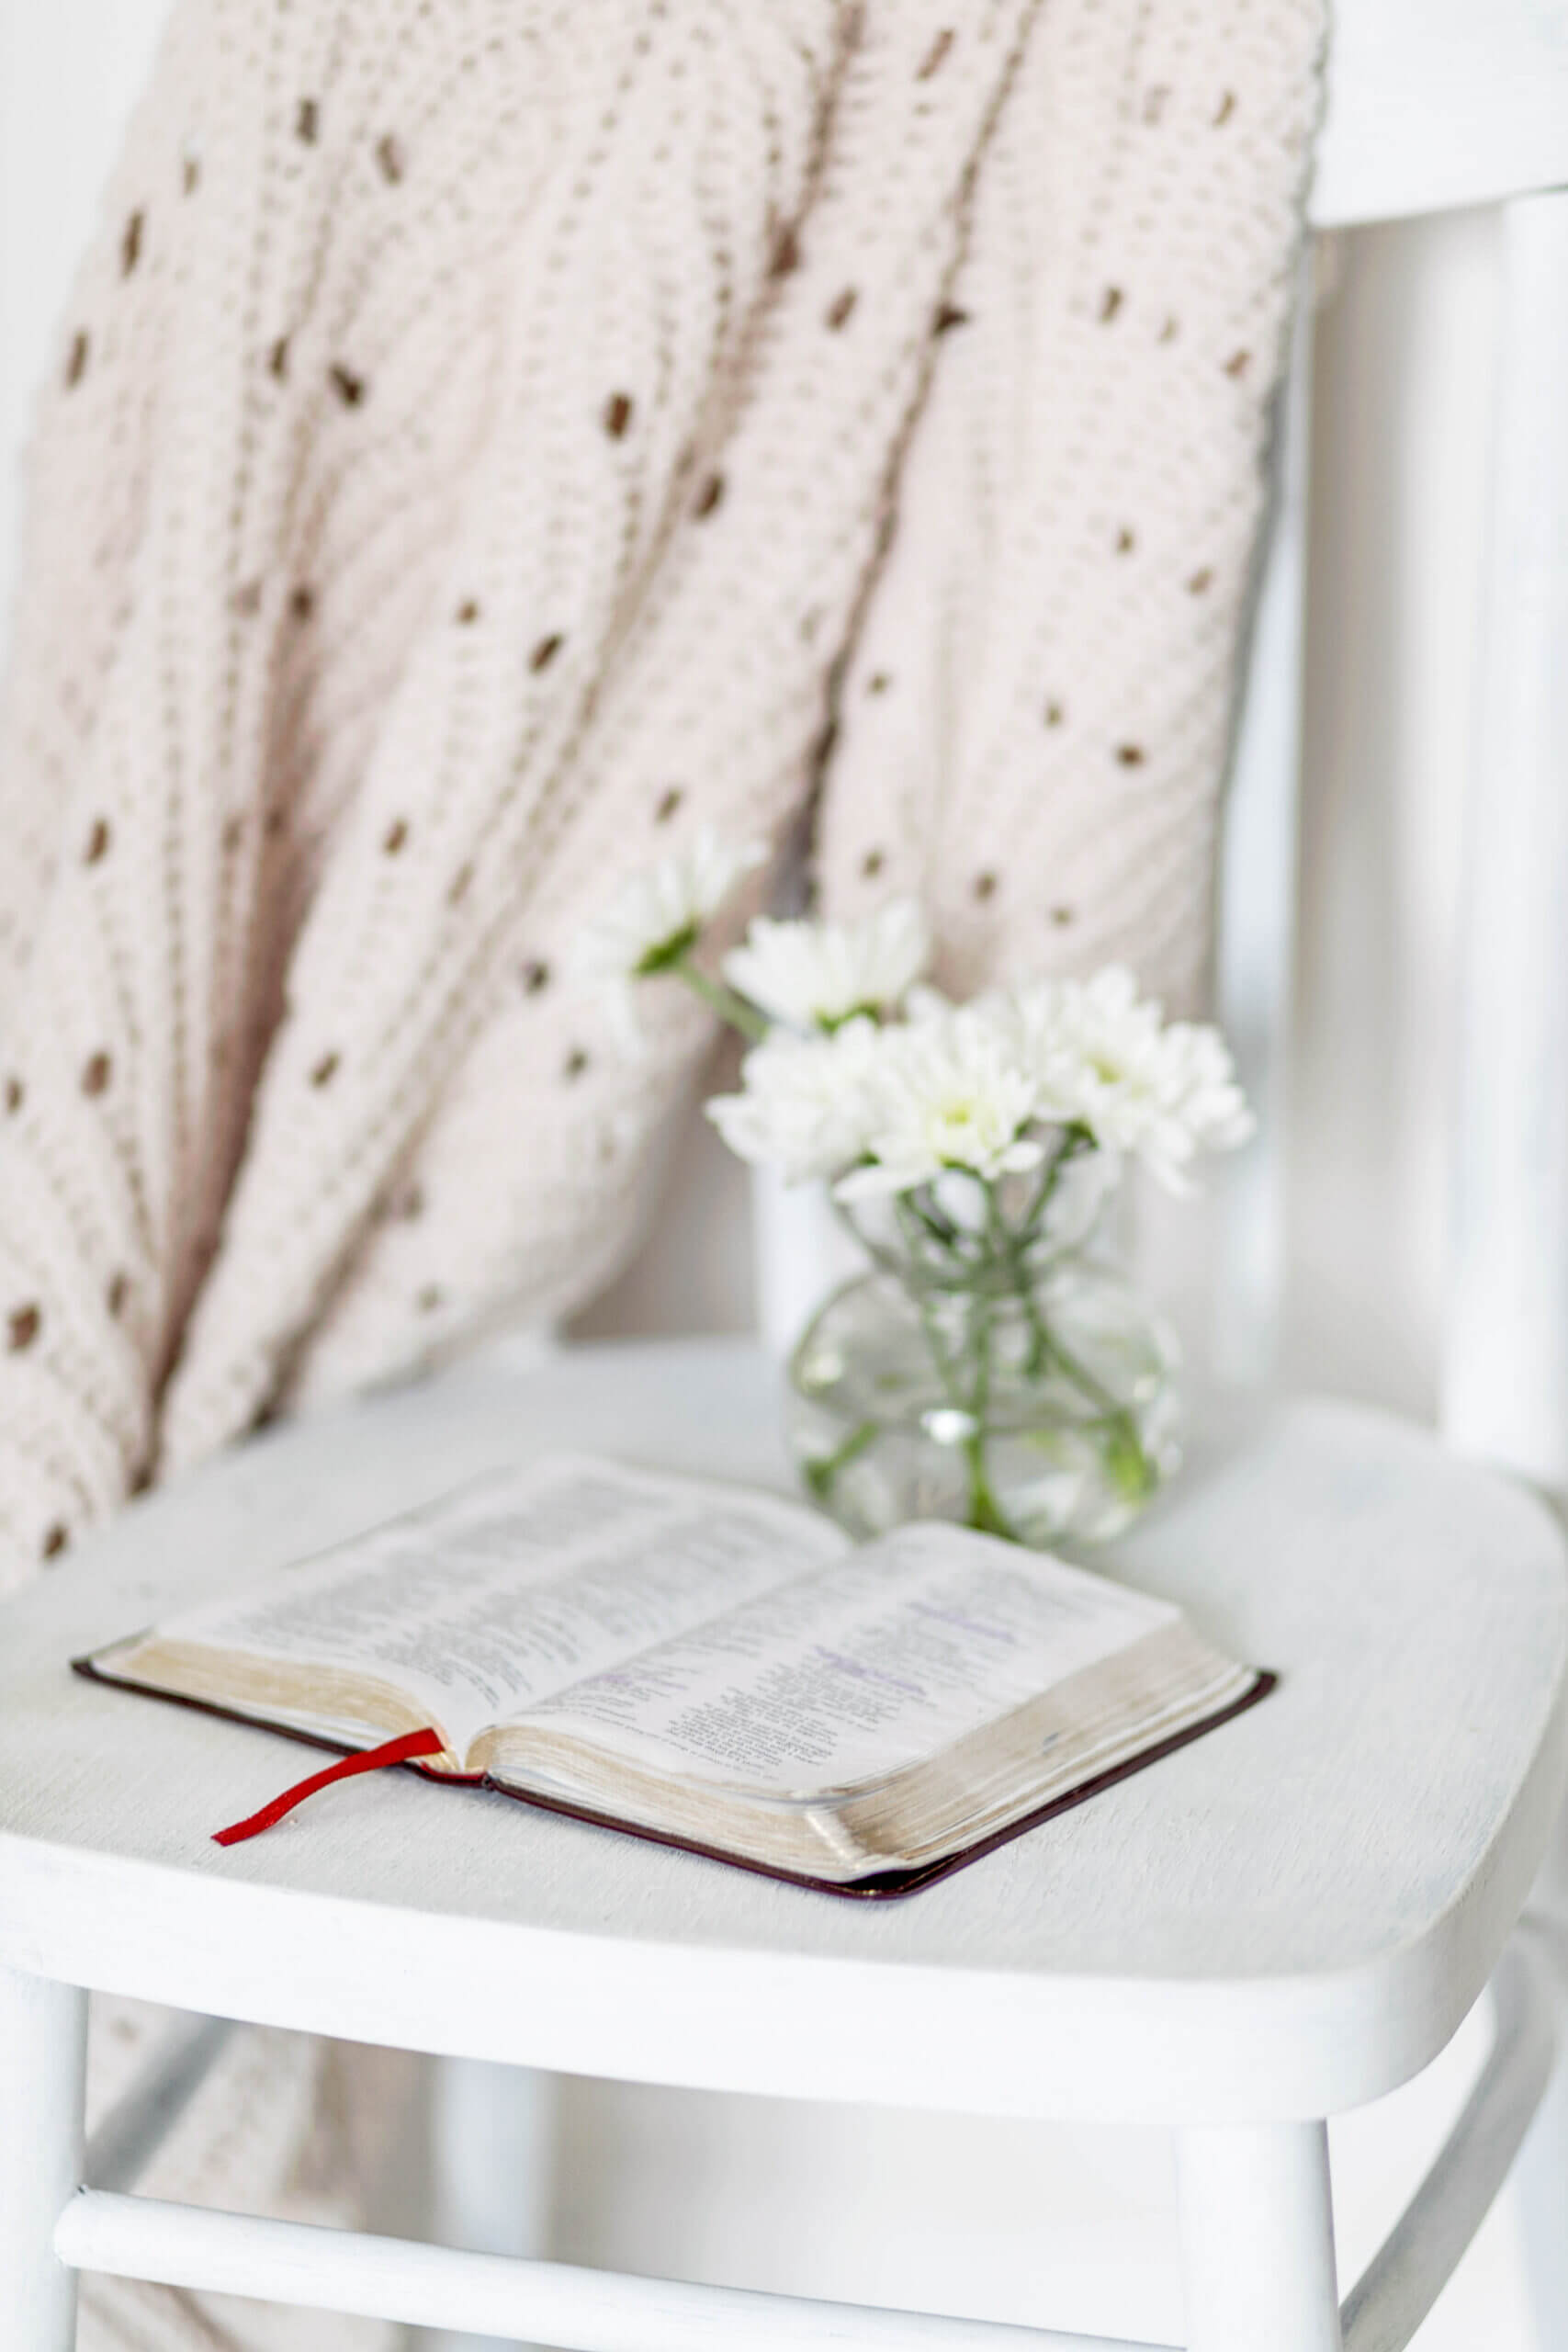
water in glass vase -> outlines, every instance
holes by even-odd
[[[963,1281],[934,1274],[929,1261],[882,1266],[840,1288],[821,1308],[798,1343],[790,1367],[788,1435],[807,1488],[851,1533],[867,1537],[911,1518],[944,1518],[1035,1546],[1104,1541],[1128,1526],[1179,1464],[1176,1340],[1117,1269],[1081,1248],[1055,1249],[1042,1259],[1000,1255]]]

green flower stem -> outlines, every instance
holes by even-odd
[[[927,1187],[928,1202],[923,1204],[915,1193],[898,1196],[940,1248],[952,1256],[961,1237],[960,1231],[938,1206]]]
[[[1114,1396],[1084,1364],[1065,1348],[1055,1334],[1047,1328],[1046,1341],[1050,1352],[1066,1376],[1089,1400],[1098,1406],[1106,1417],[1121,1414],[1124,1409]]]
[[[803,1463],[803,1474],[807,1487],[818,1502],[827,1503],[840,1473],[881,1435],[882,1424],[868,1418],[829,1455]]]
[[[747,1001],[720,982],[715,981],[694,966],[685,955],[667,967],[670,976],[681,979],[707,1007],[750,1043],[761,1043],[767,1035],[768,1025],[762,1016]]]
[[[1086,1366],[1063,1346],[1057,1336],[1040,1322],[1046,1347],[1062,1372],[1100,1411],[1095,1426],[1102,1430],[1106,1465],[1118,1488],[1132,1499],[1145,1499],[1155,1490],[1157,1476],[1144,1446],[1134,1413],[1116,1399]]]
[[[963,1445],[969,1488],[967,1524],[973,1528],[1016,1543],[1021,1539],[999,1505],[990,1482],[987,1452],[991,1358],[992,1306],[990,1300],[982,1294],[974,1301],[978,1321],[974,1339],[974,1384],[969,1408],[975,1428]]]
[[[961,1442],[968,1486],[967,1525],[1014,1541],[1020,1540],[998,1500],[990,1482],[987,1453],[991,1361],[992,1306],[981,1284],[971,1291],[970,1311],[974,1318],[970,1346],[972,1379],[965,1394],[942,1336],[932,1299],[923,1286],[915,1285],[915,1295],[928,1349],[950,1404],[966,1415],[972,1425],[970,1434]],[[916,1201],[897,1194],[893,1206],[908,1247],[912,1239],[912,1219],[931,1227]],[[994,1202],[987,1193],[988,1223],[995,1218]]]
[[[1039,1195],[1022,1228],[1010,1236],[998,1227],[998,1233],[1013,1290],[1024,1315],[1031,1343],[1023,1370],[1027,1378],[1038,1379],[1043,1372],[1053,1348],[1052,1337],[1040,1308],[1027,1257],[1028,1245],[1040,1215],[1054,1188],[1073,1140],[1070,1132],[1052,1162]]]
[[[1041,1218],[1054,1195],[1062,1174],[1070,1162],[1095,1147],[1093,1136],[1086,1127],[1075,1123],[1066,1128],[1047,1166],[1038,1192],[1027,1216],[1019,1228],[1016,1238],[1021,1242],[1032,1237],[1038,1229]]]
[[[968,1489],[966,1525],[1014,1541],[1021,1540],[998,1501],[990,1482],[987,1453],[992,1306],[981,1285],[971,1291],[971,1310],[976,1318],[971,1344],[973,1378],[966,1393],[945,1344],[930,1291],[917,1281],[910,1283],[931,1359],[950,1406],[967,1416],[974,1427],[962,1443]],[[931,1231],[931,1221],[909,1195],[895,1194],[892,1207],[913,1263],[920,1224]]]
[[[947,1406],[964,1416],[968,1433],[957,1441],[966,1480],[964,1524],[1008,1540],[1023,1541],[1001,1504],[989,1474],[990,1414],[998,1302],[1011,1296],[1022,1315],[1029,1342],[1022,1368],[1026,1379],[1037,1382],[1055,1368],[1091,1409],[1076,1427],[1095,1444],[1115,1489],[1134,1503],[1145,1500],[1158,1486],[1158,1472],[1145,1448],[1136,1416],[1060,1338],[1041,1304],[1030,1259],[1043,1214],[1066,1166],[1095,1146],[1088,1131],[1076,1125],[1065,1131],[1021,1224],[1009,1224],[995,1189],[987,1185],[985,1226],[974,1231],[952,1225],[934,1200],[914,1192],[893,1195],[890,1204],[907,1261],[906,1288],[918,1312],[927,1351]],[[880,1434],[880,1424],[863,1422],[832,1454],[806,1473],[814,1491],[823,1498],[840,1472]],[[955,1335],[946,1330],[941,1306],[945,1295],[963,1321]]]
[[[1134,1415],[1065,1346],[1042,1314],[1025,1257],[1027,1240],[1066,1162],[1093,1142],[1084,1129],[1070,1129],[1052,1162],[1040,1194],[1022,1230],[1010,1238],[1007,1250],[1014,1286],[1030,1333],[1030,1347],[1024,1368],[1027,1378],[1038,1379],[1053,1360],[1063,1374],[1098,1410],[1092,1427],[1103,1432],[1101,1442],[1107,1468],[1119,1489],[1132,1499],[1146,1499],[1157,1483],[1156,1472],[1144,1447]]]
[[[931,1358],[947,1401],[955,1409],[967,1412],[971,1408],[959,1385],[954,1369],[942,1337],[931,1294],[923,1284],[914,1281],[908,1285],[915,1302]],[[906,1247],[912,1247],[910,1218],[919,1214],[908,1195],[893,1195],[894,1215],[905,1237]]]
[[[1013,1269],[1016,1293],[1023,1311],[1030,1341],[1024,1370],[1027,1379],[1035,1380],[1044,1372],[1052,1349],[1051,1334],[1041,1312],[1032,1280],[1020,1255],[1015,1257]]]

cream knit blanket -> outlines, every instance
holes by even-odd
[[[843,910],[913,888],[928,899],[953,978],[1127,959],[1173,1000],[1198,994],[1206,965],[1215,809],[1316,96],[1320,0],[182,0],[76,288],[39,418],[14,660],[0,732],[0,1584],[53,1562],[139,1484],[186,1466],[279,1406],[412,1366],[501,1315],[550,1317],[592,1293],[628,1246],[651,1144],[707,1038],[701,1015],[671,991],[636,1064],[567,976],[573,933],[623,877],[703,822],[781,842],[814,796],[823,897]]]
[[[1174,999],[1195,994],[1205,965],[1215,803],[1314,109],[1320,0],[883,0],[861,9],[825,0],[189,0],[179,7],[74,295],[39,423],[16,647],[0,742],[0,1533],[12,1575],[54,1557],[141,1481],[186,1465],[276,1406],[410,1366],[502,1312],[547,1317],[586,1296],[626,1248],[649,1143],[706,1035],[683,1000],[660,1007],[653,1053],[630,1066],[565,972],[574,930],[620,878],[701,822],[780,839],[821,774],[821,883],[836,907],[922,889],[954,974],[1083,965],[1118,952]]]

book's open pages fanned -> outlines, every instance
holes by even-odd
[[[1197,1636],[1175,1607],[1049,1557],[943,1524],[912,1523],[858,1549],[816,1512],[753,1492],[643,1472],[594,1457],[558,1457],[478,1482],[245,1590],[77,1662],[93,1678],[187,1702],[350,1753],[429,1726],[442,1751],[415,1767],[840,1893],[905,1893],[1240,1711],[1269,1687],[1270,1678],[1224,1657]]]

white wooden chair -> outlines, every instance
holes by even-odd
[[[1279,1694],[1224,1731],[906,1905],[860,1907],[817,1898],[581,1826],[385,1777],[342,1789],[300,1834],[219,1852],[206,1836],[276,1785],[277,1753],[257,1735],[75,1683],[65,1660],[191,1592],[296,1555],[502,1455],[580,1443],[782,1484],[769,1352],[729,1341],[581,1350],[540,1366],[504,1351],[374,1407],[272,1436],[130,1513],[76,1564],[0,1614],[0,2344],[8,2352],[67,2352],[79,2270],[95,2269],[606,2352],[682,2352],[702,2341],[1132,2351],[1109,2340],[615,2276],[150,2202],[129,2192],[213,2046],[198,2024],[82,2151],[85,1988],[467,2059],[662,2083],[1004,2115],[1151,2119],[1176,2128],[1192,2352],[1390,2352],[1410,2340],[1506,2172],[1550,2079],[1568,1928],[1530,1894],[1568,1780],[1568,1585],[1558,1523],[1523,1483],[1568,1487],[1568,195],[1537,193],[1568,178],[1568,15],[1531,0],[1346,0],[1313,209],[1319,226],[1478,200],[1504,206],[1505,349],[1495,455],[1494,583],[1471,858],[1455,1263],[1442,1437],[1353,1407],[1262,1396],[1277,1271],[1309,313],[1299,322],[1275,522],[1233,796],[1223,996],[1269,1128],[1230,1202],[1221,1306],[1225,1358],[1252,1385],[1215,1410],[1176,1496],[1114,1555],[1119,1570],[1181,1599],[1234,1649],[1282,1670]],[[1404,2081],[1443,2048],[1490,1980],[1497,2023],[1490,2062],[1409,2211],[1339,2309],[1324,2119]],[[761,1221],[770,1319],[783,1318],[809,1275],[773,1201]],[[1568,2234],[1568,2175],[1536,2184]],[[1568,2344],[1568,2299],[1542,2316],[1548,2344]]]

